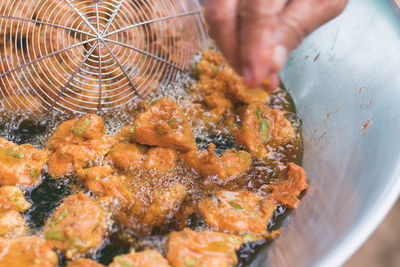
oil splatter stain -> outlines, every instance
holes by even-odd
[[[361,134],[363,136],[365,136],[367,128],[368,128],[371,122],[371,121],[369,118],[361,128],[361,130],[363,130]]]
[[[366,130],[368,127],[370,123],[370,122],[369,118],[366,123],[363,125],[361,129],[364,130]]]
[[[319,59],[320,55],[320,51],[315,57],[313,61],[315,62]]]

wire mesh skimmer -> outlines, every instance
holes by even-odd
[[[200,5],[194,0],[0,0],[0,93],[0,100],[7,109],[21,109],[39,112],[54,110],[79,112],[84,113],[102,111],[122,106],[131,101],[136,97],[144,97],[161,85],[172,81],[188,68],[193,56],[204,45],[205,33]]]

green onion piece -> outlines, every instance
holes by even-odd
[[[204,73],[204,71],[203,67],[199,64],[198,65],[197,63],[196,68],[200,73]]]
[[[134,125],[134,126],[130,128],[130,133],[131,135],[135,135],[136,133],[136,127],[140,127],[141,125],[142,124],[138,124]]]
[[[64,234],[58,231],[54,230],[51,230],[47,232],[44,237],[47,240],[51,240],[64,241],[65,237],[64,239]]]
[[[130,127],[130,131],[129,129],[130,135],[135,135],[135,127]]]
[[[216,72],[219,72],[220,70],[220,68],[212,64],[211,64],[208,66]]]
[[[108,152],[107,154],[111,154],[111,153],[115,152],[115,148],[111,148]]]
[[[262,118],[261,111],[261,110],[258,106],[256,110],[256,115],[260,123],[259,122],[260,131],[262,135],[262,142],[266,142],[268,139],[268,131],[270,123],[268,119],[266,119]]]
[[[183,119],[178,117],[179,118],[173,118],[167,121],[167,124],[173,129],[178,129],[180,124],[182,124],[184,122]]]
[[[64,209],[66,210],[63,210],[59,216],[54,220],[54,225],[58,223],[63,220],[68,213],[69,213],[68,209]]]
[[[84,244],[84,241],[78,237],[76,237],[74,241],[73,247],[77,249],[79,251],[83,248]]]
[[[62,157],[67,158],[67,153],[65,151],[61,150],[60,151],[61,156],[64,156]]]
[[[151,103],[151,105],[153,105],[157,104],[160,100],[161,99],[155,99],[157,100],[153,100]]]
[[[87,128],[89,126],[90,122],[88,118],[85,118],[83,123],[83,127]]]
[[[242,151],[238,151],[240,152],[237,152],[237,155],[242,158],[244,164],[247,164],[250,158],[250,155]]]
[[[78,128],[74,128],[72,132],[73,132],[74,135],[79,136],[83,134],[83,133],[82,129]]]
[[[14,148],[10,148],[5,151],[6,154],[10,154],[14,152],[19,148],[16,147],[12,147]]]
[[[254,236],[250,234],[246,234],[244,235],[243,236],[243,242],[245,243],[252,242],[257,240],[257,237]]]
[[[98,181],[99,179],[99,175],[96,175],[94,179],[94,180]]]
[[[243,210],[243,207],[242,207],[238,204],[236,202],[230,201],[229,204],[232,208],[239,210]]]
[[[228,241],[232,244],[239,244],[240,242],[239,238],[237,237],[228,237]]]
[[[262,135],[262,142],[266,142],[268,139],[269,120],[265,119],[261,119],[260,122],[260,131]]]
[[[79,126],[81,127],[77,127],[77,126],[80,122],[80,119],[72,130],[72,133],[77,136],[79,136],[83,134],[86,130],[90,124],[90,122],[88,118],[87,117],[83,120],[82,125]]]
[[[185,267],[193,267],[197,266],[198,262],[198,259],[193,256],[189,255],[182,255],[181,258],[182,262],[183,262]]]
[[[17,153],[13,154],[14,159],[15,158],[19,158],[20,159],[24,158],[24,154],[22,153]]]
[[[129,261],[121,256],[117,256],[116,258],[115,256],[116,261],[124,267],[132,267],[134,266],[132,262]]]
[[[39,264],[40,263],[40,259],[36,258],[33,260],[34,264]]]
[[[31,169],[30,172],[30,177],[33,178],[37,177],[37,171],[35,169]]]
[[[258,120],[261,120],[262,119],[261,114],[261,109],[258,107],[257,106],[256,113]]]

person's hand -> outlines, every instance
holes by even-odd
[[[205,8],[206,19],[210,28],[210,35],[215,41],[217,46],[225,56],[230,64],[240,73],[244,76],[246,84],[251,87],[259,85],[264,78],[269,78],[271,87],[275,88],[279,82],[278,73],[285,63],[290,51],[297,47],[303,38],[321,25],[338,15],[345,7],[347,0],[220,0],[207,0]]]

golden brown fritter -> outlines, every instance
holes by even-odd
[[[176,183],[168,188],[167,190],[159,190],[154,192],[152,196],[152,201],[150,205],[147,209],[143,218],[141,221],[142,226],[142,231],[150,233],[153,228],[157,226],[161,227],[165,223],[172,219],[174,213],[179,209],[180,205],[185,197],[187,193],[186,187],[180,183]]]
[[[48,166],[49,166],[49,172],[52,176],[56,178],[71,174],[75,171],[83,168],[90,162],[102,157],[107,154],[107,153],[115,143],[114,138],[106,136],[101,139],[88,140],[84,141],[79,144],[66,144],[61,147],[54,152],[50,158]]]
[[[64,199],[62,204],[58,207],[56,209],[45,225],[43,231],[44,238],[49,241],[52,247],[64,252],[67,258],[71,259],[77,256],[84,255],[91,252],[100,246],[106,233],[105,232],[107,227],[106,216],[101,207],[92,200],[82,193],[77,193],[79,194],[72,195]]]
[[[198,119],[202,120],[206,123],[217,123],[223,119],[223,117],[227,111],[233,109],[233,104],[231,100],[227,97],[225,95],[223,91],[224,89],[224,83],[220,81],[215,79],[209,80],[202,80],[197,82],[192,88],[192,95],[196,95],[196,98],[200,98],[197,102],[201,103],[200,110],[189,117],[191,121]],[[191,100],[184,109],[192,109],[193,102]]]
[[[238,260],[235,251],[241,246],[242,240],[240,237],[233,235],[209,231],[195,232],[186,227],[182,232],[173,232],[169,235],[167,245],[167,258],[173,267],[200,266],[209,266],[224,267],[235,266]]]
[[[181,158],[187,166],[194,169],[196,172],[205,177],[215,175],[223,181],[229,180],[228,177],[234,177],[238,176],[243,173],[250,168],[252,164],[252,160],[250,154],[245,151],[226,150],[223,154],[219,157],[215,155],[215,144],[210,144],[208,151],[191,151],[180,155]]]
[[[76,260],[68,262],[67,263],[67,267],[103,267],[105,266],[101,264],[94,261],[90,259],[85,258],[81,258]]]
[[[140,252],[133,252],[115,257],[109,267],[125,267],[130,266],[151,267],[166,267],[170,266],[167,261],[158,251],[150,249],[145,250]]]
[[[246,87],[241,76],[236,73],[227,63],[221,54],[213,50],[206,50],[202,52],[202,59],[196,64],[195,72],[198,76],[200,80],[195,86],[197,89],[196,91],[204,95],[212,95],[216,91],[223,94],[228,99],[234,102],[249,104],[261,102],[261,103],[265,103],[270,95],[262,88],[255,88],[251,89]]]
[[[25,200],[25,198],[22,191],[18,188],[14,186],[1,186],[0,189],[0,212],[2,212],[10,210],[14,210],[18,212],[24,212],[28,210],[31,206],[31,205],[32,204]]]
[[[53,151],[57,150],[59,146],[60,146],[65,142],[67,138],[72,138],[71,134],[72,132],[72,128],[78,120],[78,118],[70,120],[68,120],[63,122],[57,126],[55,130],[52,134],[47,141],[47,147],[52,151]]]
[[[110,162],[114,167],[126,170],[131,169],[139,169],[142,167],[144,158],[145,157],[146,147],[136,143],[132,144],[133,143],[119,143],[112,147],[108,153],[106,160]]]
[[[167,223],[172,219],[174,214],[179,208],[187,193],[186,187],[182,184],[170,181],[166,186],[160,186],[156,189],[149,188],[143,192],[143,187],[149,187],[150,183],[146,183],[146,178],[136,177],[134,173],[127,176],[119,175],[115,175],[116,171],[109,166],[103,166],[79,170],[77,174],[87,188],[97,195],[99,201],[109,207],[112,213],[123,226],[136,231],[141,234],[150,234],[154,227],[159,227]],[[156,178],[157,180],[163,178]]]
[[[306,180],[306,176],[305,172],[303,168],[293,163],[289,163],[287,168],[285,177],[281,177],[283,179],[268,185],[265,187],[267,192],[270,193],[269,198],[273,201],[288,207],[294,209],[299,201],[298,197],[308,186]]]
[[[22,236],[12,239],[6,239],[0,238],[0,266],[9,267],[7,266],[22,267],[30,266],[35,267],[55,267],[58,263],[58,259],[57,255],[51,248],[44,240],[37,236]]]
[[[198,204],[198,209],[200,213],[204,218],[207,224],[216,230],[230,233],[239,234],[249,233],[255,235],[263,235],[267,233],[267,225],[274,213],[276,206],[271,200],[264,199],[259,195],[246,191],[236,192],[224,191],[220,191],[204,199]]]
[[[168,98],[164,97],[158,100],[154,103],[144,112],[138,115],[136,119],[132,125],[131,136],[134,140],[142,144],[157,146],[184,151],[195,150],[197,146],[194,139],[192,131],[189,124],[184,115],[177,105]]]
[[[137,181],[135,181],[135,186],[129,189],[132,197],[132,204],[118,213],[116,215],[121,225],[134,230],[138,233],[144,235],[150,234],[155,227],[161,227],[171,221],[175,213],[179,208],[187,193],[186,187],[182,184],[175,182],[171,182],[166,186],[162,186],[145,193],[141,189],[144,185]]]
[[[27,233],[27,228],[26,223],[24,218],[20,212],[25,212],[31,207],[31,203],[25,200],[25,198],[21,190],[14,186],[1,186],[0,189],[0,236],[3,237],[11,238],[18,235],[22,235]]]
[[[48,157],[48,150],[40,150],[35,148],[29,144],[17,145],[6,140],[0,137],[0,185],[12,185],[31,186],[38,183],[41,175],[41,171]]]
[[[247,104],[258,103],[265,103],[269,97],[269,93],[267,93],[264,89],[260,88],[248,88],[244,85],[243,78],[236,73],[230,66],[224,64],[224,67],[218,72],[216,76],[216,80],[223,81],[225,85],[224,91],[228,98],[232,99],[241,103]]]
[[[244,146],[258,157],[264,158],[268,156],[269,150],[267,145],[275,146],[284,145],[294,139],[295,133],[293,126],[285,117],[286,112],[279,110],[267,108],[264,104],[259,103],[257,104],[251,104],[240,109],[239,113],[241,121],[241,128],[236,135],[236,142],[240,145]]]
[[[146,158],[143,165],[143,168],[160,174],[165,174],[169,172],[173,172],[177,166],[178,155],[176,151],[172,149],[159,147],[155,147],[149,149],[147,153]]]
[[[78,170],[77,174],[79,178],[83,181],[84,185],[91,191],[96,194],[100,201],[110,207],[113,213],[118,213],[122,209],[126,208],[133,201],[130,193],[124,185],[125,183],[126,177],[119,175],[115,175],[116,171],[109,166],[100,166],[98,167],[93,167],[91,168]]]
[[[48,140],[48,146],[53,152],[49,161],[49,173],[54,177],[61,177],[70,174],[74,171],[84,168],[88,162],[92,161],[105,156],[116,142],[116,138],[109,136],[105,136],[104,122],[100,117],[92,114],[88,114],[80,118],[65,122],[58,126],[55,132]]]
[[[18,235],[22,235],[27,233],[27,228],[25,220],[22,215],[18,212],[14,210],[8,210],[10,211],[0,212],[0,235],[1,237],[12,238]]]

